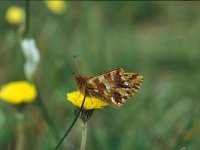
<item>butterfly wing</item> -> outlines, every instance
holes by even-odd
[[[119,107],[120,106],[124,103],[126,102],[126,100],[135,94],[139,88],[142,82],[143,78],[142,76],[136,73],[126,73],[120,68],[116,68],[118,69],[115,69],[95,77],[92,77],[87,80],[87,86],[89,90],[89,94],[105,101]]]

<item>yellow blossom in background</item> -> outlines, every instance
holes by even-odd
[[[84,109],[88,110],[91,109],[98,109],[103,107],[109,105],[109,104],[101,100],[94,97],[86,97],[84,104]],[[67,99],[76,106],[81,107],[84,97],[84,96],[81,92],[77,91],[75,92],[67,93]]]
[[[8,8],[6,12],[6,16],[5,17],[7,21],[11,24],[19,24],[23,23],[25,18],[25,14],[24,9],[23,9],[20,7],[16,6],[12,6]]]
[[[48,10],[49,9],[53,12],[59,14],[64,13],[66,10],[66,2],[62,0],[56,0],[54,1],[48,0],[45,1],[47,8],[48,6]]]
[[[31,102],[36,99],[37,93],[36,89],[34,85],[28,82],[24,81],[16,81],[7,84],[2,87],[0,91],[0,99],[1,99],[9,103],[14,104],[27,103]]]

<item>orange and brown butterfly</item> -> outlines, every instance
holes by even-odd
[[[121,69],[121,68],[117,68],[115,69],[107,72],[94,77],[83,77],[79,75],[75,75],[74,77],[78,87],[78,90],[83,94],[84,94],[86,89],[86,96],[93,97],[97,98],[109,104],[119,107],[124,103],[137,92],[140,87],[140,86],[143,81],[143,76],[142,76],[137,73],[128,73]]]

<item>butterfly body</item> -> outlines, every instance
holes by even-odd
[[[115,69],[107,72],[93,77],[83,77],[79,75],[75,75],[75,80],[77,84],[79,91],[84,94],[85,89],[86,91],[87,96],[92,96],[104,101],[115,106],[119,107],[124,103],[128,100],[127,99],[134,95],[140,87],[141,84],[143,80],[143,77],[137,73],[128,73],[124,72],[121,68],[117,68]]]

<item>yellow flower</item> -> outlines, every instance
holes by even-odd
[[[11,24],[17,24],[15,25],[23,23],[25,16],[25,14],[24,9],[21,8],[17,6],[11,6],[11,7],[7,9],[6,13],[6,17],[5,15],[7,21]]]
[[[1,99],[9,103],[14,104],[27,103],[31,102],[36,99],[37,93],[36,89],[34,85],[28,82],[24,81],[16,81],[7,84],[2,87],[0,91],[0,99]]]
[[[84,104],[84,109],[88,110],[91,109],[98,109],[103,107],[109,105],[109,104],[101,100],[94,97],[86,97]],[[84,96],[81,92],[77,91],[74,92],[68,93],[67,94],[67,99],[76,106],[81,107],[82,101],[83,103]]]
[[[47,7],[53,12],[59,14],[64,13],[66,10],[66,5],[65,1],[60,0],[52,1],[46,0],[45,2]]]

